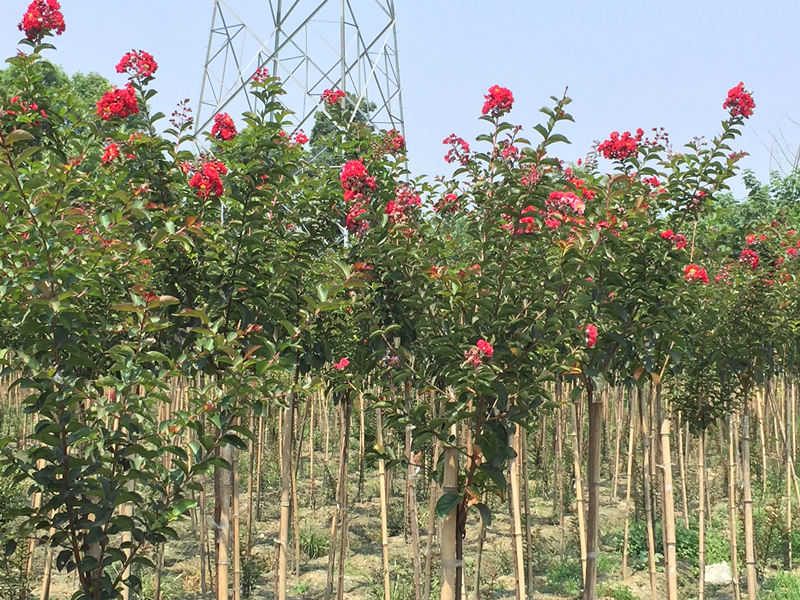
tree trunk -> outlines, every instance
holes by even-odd
[[[589,504],[587,523],[587,536],[586,575],[584,587],[584,600],[596,600],[597,592],[597,560],[599,553],[599,520],[601,449],[603,406],[601,399],[597,398],[591,382],[587,380],[586,388],[588,404],[589,432],[588,456]]]
[[[515,425],[515,432],[512,439],[512,447],[516,454],[515,458],[511,461],[509,470],[510,474],[510,501],[512,528],[512,535],[514,552],[516,583],[516,594],[517,600],[526,600],[525,572],[521,519],[521,484],[520,480],[521,446],[520,442],[521,430],[520,425]]]
[[[432,547],[436,521],[435,508],[437,498],[438,486],[431,476],[429,491],[428,518],[424,572],[423,600],[429,600],[431,589],[431,579]],[[434,445],[433,454],[430,472],[435,473],[437,469],[441,444],[441,440],[437,437]],[[441,411],[436,411],[435,400],[435,396],[432,392],[430,396],[431,412],[432,418],[436,418]],[[479,562],[475,572],[479,573]],[[385,600],[389,600],[388,596]]]
[[[665,532],[666,546],[664,550],[668,600],[678,600],[676,542],[672,471],[672,466],[670,452],[670,422],[669,418],[664,418],[660,428],[663,477],[662,495],[665,510],[662,521],[662,526]]]
[[[383,575],[384,600],[391,600],[391,589],[389,563],[388,536],[388,504],[386,480],[385,460],[381,457],[378,461],[378,475],[380,506],[381,532],[382,559]],[[376,439],[378,447],[381,453],[385,452],[384,444],[382,420],[382,409],[376,408]],[[426,565],[429,565],[430,545],[430,534],[429,532],[428,547],[428,552],[426,556]],[[428,590],[430,585],[428,576],[427,582]]]
[[[627,566],[630,516],[631,493],[633,485],[632,477],[633,473],[633,462],[635,454],[635,445],[636,425],[637,421],[636,416],[636,393],[629,393],[629,426],[628,449],[626,475],[625,523],[624,528],[624,535],[622,555],[622,578],[624,582],[628,577],[628,564]]]
[[[295,393],[291,392],[289,396],[289,405],[282,409],[283,417],[280,429],[281,437],[280,445],[281,449],[280,456],[281,465],[280,474],[280,514],[279,531],[277,545],[277,565],[276,596],[277,600],[285,600],[287,591],[288,541],[290,524],[291,508],[292,466],[293,458],[292,453],[294,430],[294,417]]]
[[[698,566],[699,570],[698,593],[698,600],[704,600],[705,596],[705,577],[706,555],[705,547],[706,543],[705,538],[706,526],[705,528],[706,498],[705,483],[706,479],[705,472],[706,467],[705,452],[706,432],[704,427],[700,432],[698,438],[698,499],[699,503],[698,508]]]
[[[683,430],[681,422],[681,413],[678,411],[677,426],[678,434],[677,445],[677,449],[681,482],[682,510],[682,514],[684,522],[684,526],[687,531],[690,527],[689,523],[687,494],[686,477],[683,442]]]
[[[580,450],[580,442],[578,430],[578,408],[577,404],[573,404],[571,413],[572,421],[572,438],[573,464],[575,483],[576,506],[579,536],[580,550],[580,557],[582,568],[582,584],[586,582],[587,541],[585,524],[584,503],[582,480]]]
[[[653,524],[652,498],[651,494],[650,447],[650,429],[647,422],[648,409],[645,405],[643,389],[639,388],[638,393],[640,420],[640,427],[642,438],[643,461],[642,468],[643,489],[645,508],[646,531],[648,551],[648,568],[652,600],[658,600],[655,558],[655,548]]]
[[[729,524],[729,535],[731,568],[733,592],[733,600],[740,600],[739,576],[738,567],[737,530],[737,524],[738,520],[737,516],[736,487],[736,469],[734,435],[734,415],[729,413],[728,418],[728,502]]]
[[[746,397],[742,417],[742,431],[741,440],[742,468],[744,518],[745,550],[745,557],[747,578],[748,600],[756,600],[757,579],[753,515],[753,505],[750,470],[750,434],[749,411],[749,402]]]
[[[339,513],[340,523],[340,545],[338,561],[338,571],[337,600],[344,600],[344,566],[347,553],[348,535],[348,468],[349,446],[350,426],[352,406],[352,399],[348,393],[343,401],[341,408],[342,422],[341,430],[340,479],[339,483],[340,489],[339,501],[340,507]]]
[[[216,540],[216,600],[228,600],[229,584],[231,521],[232,471],[234,467],[233,454],[233,445],[225,444],[219,448],[219,457],[231,467],[216,467],[214,473]]]
[[[460,595],[460,590],[457,586],[457,571],[459,566],[457,562],[457,535],[458,505],[455,505],[443,520],[440,539],[441,551],[441,600],[456,600]],[[443,452],[444,465],[442,490],[443,494],[458,494],[459,490],[458,483],[458,450],[454,447],[446,446]],[[454,436],[457,431],[450,431]]]

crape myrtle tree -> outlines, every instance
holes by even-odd
[[[294,394],[315,319],[334,304],[324,302],[333,279],[328,272],[323,284],[315,276],[325,257],[325,207],[311,187],[301,194],[302,140],[286,138],[287,113],[277,101],[280,85],[261,71],[252,86],[260,109],[243,117],[247,126],[239,135],[230,117],[219,114],[211,133],[210,152],[196,156],[184,149],[191,124],[185,106],[174,115],[173,126],[161,137],[154,128],[161,115],[146,110],[157,63],[143,50],[127,53],[116,67],[129,81],[102,94],[90,114],[82,104],[65,104],[40,81],[52,70],[41,54],[53,48],[43,38],[65,28],[57,1],[34,1],[22,20],[24,52],[9,60],[17,74],[3,99],[0,132],[2,195],[0,255],[3,331],[13,331],[1,351],[4,371],[19,374],[16,384],[30,391],[25,408],[37,418],[30,446],[22,447],[12,439],[2,439],[4,475],[27,485],[35,503],[16,514],[22,534],[40,535],[55,552],[57,569],[78,572],[79,598],[112,598],[142,587],[132,565],[153,565],[147,555],[175,534],[172,526],[195,502],[188,496],[204,473],[214,470],[217,535],[217,598],[228,598],[228,563],[236,543],[229,529],[231,505],[231,467],[249,432],[237,420],[246,407]],[[193,382],[184,405],[165,418],[158,406],[171,402],[166,391],[177,376]],[[3,539],[7,553],[14,550],[16,538]]]

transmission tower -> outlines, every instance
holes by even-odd
[[[355,112],[367,106],[375,105],[368,121],[378,129],[396,129],[404,134],[394,0],[214,0],[212,19],[202,84],[195,122],[196,133],[208,129],[215,114],[225,111],[234,116],[252,108],[253,99],[247,92],[252,77],[258,68],[267,68],[271,74],[280,77],[287,94],[280,101],[295,113],[296,128],[312,128],[315,110],[324,109],[320,96],[327,89],[340,89],[356,98]]]

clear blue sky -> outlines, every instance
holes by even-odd
[[[482,130],[478,118],[486,89],[495,83],[512,89],[516,100],[511,117],[529,132],[539,118],[538,108],[569,85],[574,122],[561,130],[574,144],[555,149],[562,159],[573,160],[585,154],[593,140],[606,138],[610,131],[665,126],[676,147],[696,135],[712,137],[724,115],[721,105],[727,90],[741,80],[754,94],[757,108],[737,146],[752,155],[739,164],[754,170],[761,180],[780,165],[770,158],[770,151],[781,153],[773,138],[785,138],[780,145],[792,155],[800,143],[800,81],[796,75],[800,60],[797,26],[800,21],[800,2],[793,0],[740,1],[684,0],[622,2],[509,0],[492,2],[467,0],[396,0],[406,130],[413,173],[447,173],[441,140],[453,131],[469,140]],[[88,2],[84,0],[61,0],[68,29],[55,42],[59,49],[51,58],[69,71],[97,71],[119,85],[125,80],[113,70],[121,55],[133,48],[150,51],[158,61],[156,109],[169,114],[178,100],[189,97],[195,104],[199,95],[213,0],[139,0],[135,2]],[[5,19],[0,28],[0,55],[13,55],[20,35],[15,26],[30,0],[3,0]],[[259,5],[258,0],[229,0],[229,4]]]

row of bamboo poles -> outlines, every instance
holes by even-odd
[[[690,528],[690,514],[697,514],[699,543],[697,597],[704,600],[705,538],[713,498],[709,479],[726,482],[720,497],[726,496],[733,598],[755,600],[758,569],[753,521],[754,494],[767,501],[769,473],[782,480],[784,535],[791,540],[795,504],[800,502],[800,485],[796,476],[797,385],[779,378],[751,394],[747,402],[725,416],[699,427],[694,416],[673,411],[667,391],[654,384],[637,388],[604,388],[576,403],[567,402],[571,389],[557,382],[552,391],[557,408],[538,414],[528,428],[516,426],[511,443],[517,455],[508,466],[507,508],[518,600],[531,600],[534,590],[531,505],[536,489],[546,489],[560,530],[560,552],[564,558],[576,554],[567,544],[570,523],[577,523],[580,559],[587,599],[592,600],[597,586],[595,565],[601,548],[602,507],[624,501],[625,524],[620,576],[629,579],[628,540],[632,519],[645,520],[651,598],[677,599],[676,527]],[[253,432],[244,461],[233,446],[222,446],[219,456],[238,468],[216,469],[212,481],[202,480],[196,508],[191,511],[191,530],[199,542],[200,596],[220,600],[241,599],[242,562],[250,559],[254,544],[254,523],[262,519],[267,500],[279,499],[279,527],[275,547],[275,598],[285,600],[290,578],[299,579],[301,566],[298,486],[305,488],[306,505],[320,509],[321,474],[338,467],[330,516],[326,595],[344,599],[350,503],[364,500],[365,481],[374,475],[365,471],[368,419],[374,422],[376,447],[392,446],[405,460],[405,468],[388,469],[382,457],[377,462],[384,598],[390,600],[391,581],[387,518],[397,482],[402,476],[405,532],[413,558],[413,585],[416,599],[430,598],[438,539],[442,599],[480,598],[482,557],[487,527],[482,519],[474,536],[474,578],[468,583],[459,557],[465,541],[455,537],[456,510],[438,522],[434,506],[441,493],[458,492],[458,449],[436,440],[412,452],[414,430],[383,432],[383,410],[369,406],[364,395],[354,392],[336,405],[323,392],[290,395],[284,407],[270,403],[265,414],[250,413],[242,422]],[[23,394],[6,380],[0,381],[0,433],[18,436],[18,445],[25,448],[35,417],[22,412]],[[53,551],[38,556],[34,538],[27,546],[26,574],[43,573],[39,599],[48,600]],[[190,381],[176,380],[171,389],[171,402],[158,406],[160,421],[189,406]],[[441,397],[414,391],[408,382],[399,393],[406,409],[425,402],[432,417],[444,409]],[[268,460],[276,460],[281,469],[278,489],[267,489],[263,475]],[[155,599],[160,600],[159,584],[163,569],[164,545],[155,548]],[[469,426],[450,431],[471,457],[473,443]],[[427,497],[427,522],[424,533],[420,531],[418,501]],[[352,428],[358,427],[357,457],[351,459],[351,435]],[[739,519],[744,538],[744,565],[739,562]],[[352,471],[358,471],[355,498],[347,487]],[[429,476],[444,461],[442,485]],[[795,564],[790,542],[786,544],[785,567]],[[663,576],[656,571],[659,547],[664,561]],[[240,462],[246,464],[246,485],[240,481]],[[655,540],[656,522],[661,521],[662,540]],[[191,442],[191,432],[185,431],[179,441]],[[746,590],[738,589],[743,574]],[[32,501],[41,506],[40,493]]]

